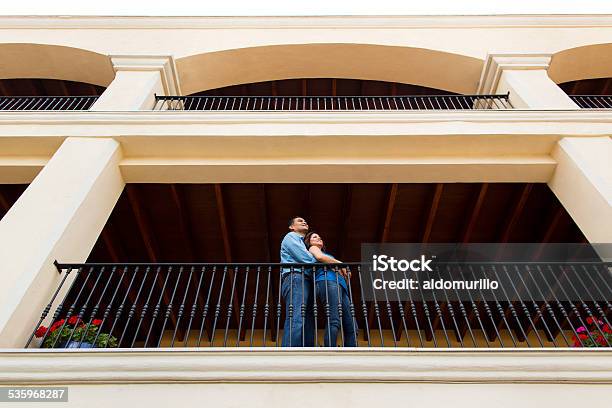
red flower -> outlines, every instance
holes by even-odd
[[[66,319],[62,319],[56,322],[51,326],[49,330],[51,333],[53,332],[64,324],[65,320]]]
[[[102,320],[98,319],[94,319],[92,322],[92,325],[99,326],[101,323],[102,325]]]
[[[612,333],[612,330],[608,324],[606,324],[602,327],[602,331],[605,333]]]
[[[68,324],[74,325],[75,324],[76,324],[78,319],[77,316],[73,316],[68,319]]]
[[[587,324],[593,324],[594,320],[592,317],[587,317],[586,320]]]
[[[47,331],[47,329],[45,326],[41,326],[36,330],[35,335],[38,338],[43,337]]]
[[[606,340],[603,336],[598,336],[597,339],[597,343],[598,343],[602,346],[607,346],[608,344]]]
[[[588,335],[583,333],[579,333],[579,335],[578,335],[580,339],[585,340],[588,338]]]

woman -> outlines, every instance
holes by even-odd
[[[356,330],[351,312],[347,281],[344,276],[346,272],[342,273],[338,268],[326,267],[321,266],[317,270],[315,276],[315,283],[316,295],[319,303],[329,306],[329,315],[323,344],[327,347],[336,346],[337,342],[338,333],[342,328],[345,347],[356,347]],[[337,264],[342,262],[324,252],[324,243],[320,236],[314,232],[310,232],[304,238],[304,242],[306,247],[319,263]],[[340,318],[340,306],[342,315]]]

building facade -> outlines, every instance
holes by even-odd
[[[375,322],[387,313],[372,303],[355,304],[358,325],[367,331],[356,349],[283,349],[275,347],[282,327],[278,278],[272,268],[288,216],[299,214],[309,219],[343,261],[358,262],[361,242],[455,242],[612,243],[612,16],[306,17],[191,18],[121,17],[0,17],[0,348],[0,382],[4,385],[69,386],[71,405],[108,406],[140,402],[153,405],[360,405],[407,403],[510,406],[544,404],[608,406],[612,380],[612,355],[608,344],[600,348],[575,347],[567,340],[585,318],[610,320],[612,298],[585,299],[576,306],[557,302],[558,311],[548,312],[548,303],[528,303],[519,323],[503,323],[515,313],[509,301],[500,313],[477,307],[465,313],[458,305],[418,309],[388,309],[389,323]],[[149,326],[145,337],[136,328],[131,344],[118,335],[119,349],[78,350],[41,348],[34,335],[36,327],[74,316],[90,322],[99,317],[106,331],[128,317]],[[221,287],[210,282],[208,299],[200,289],[207,273],[204,264],[218,272]],[[594,293],[608,282],[583,284]],[[451,329],[456,314],[466,322]],[[417,325],[433,322],[428,333]],[[609,262],[600,270],[609,276]],[[123,333],[133,334],[127,321]],[[414,310],[414,323],[405,324]]]

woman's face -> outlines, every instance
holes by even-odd
[[[315,233],[310,238],[310,245],[312,246],[316,246],[319,248],[323,248],[324,244],[323,245],[323,241],[319,235]]]

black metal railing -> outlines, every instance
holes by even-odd
[[[99,96],[0,96],[0,111],[45,111],[49,110],[66,111],[76,111],[87,110],[95,103]]]
[[[159,347],[350,346],[373,347],[611,347],[612,286],[611,263],[545,263],[459,265],[450,269],[437,266],[427,274],[427,279],[441,278],[447,271],[467,280],[485,276],[497,279],[501,287],[494,291],[485,285],[459,299],[456,288],[428,293],[424,288],[401,295],[398,288],[385,287],[376,299],[369,298],[366,290],[372,279],[360,264],[338,264],[331,270],[329,265],[296,264],[56,264],[61,276],[60,282],[24,347],[117,347],[128,348]],[[313,266],[320,277],[326,267],[327,279],[312,284],[309,274]]]
[[[504,95],[457,95],[381,96],[156,96],[155,110],[206,111],[354,111],[407,110],[499,110],[512,108],[508,94]]]
[[[612,95],[570,95],[570,97],[580,108],[589,109],[612,109]]]

